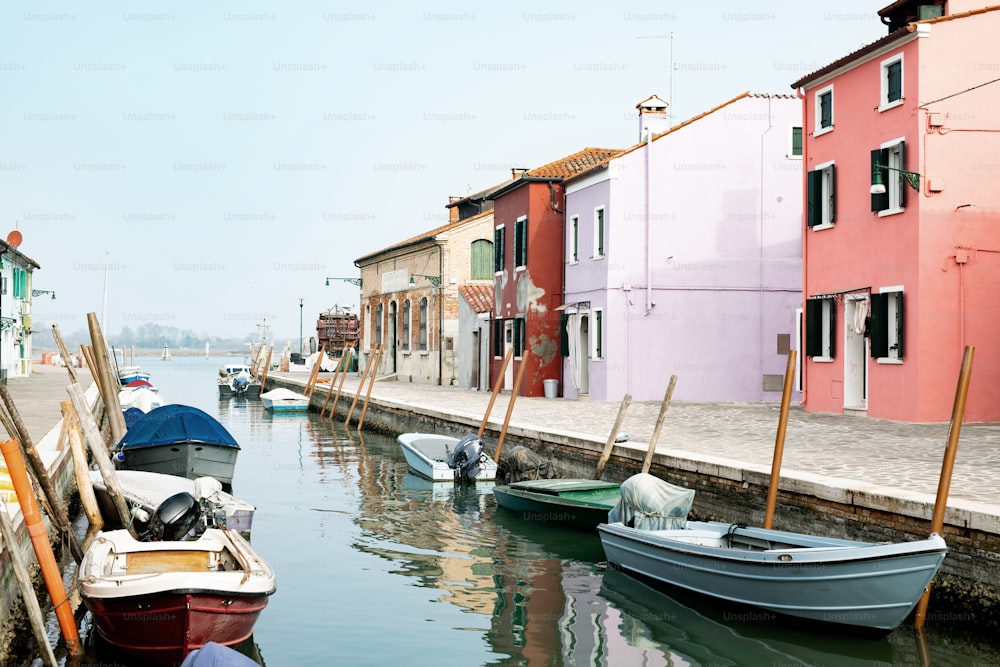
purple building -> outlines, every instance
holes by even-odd
[[[802,291],[802,204],[803,198],[801,101],[793,95],[745,93],[678,125],[668,127],[666,103],[655,95],[638,104],[639,142],[623,153],[566,181],[563,366],[563,397],[588,396],[596,400],[618,400],[628,393],[635,400],[661,400],[672,373],[678,376],[674,399],[694,401],[780,401],[788,351],[797,347]]]

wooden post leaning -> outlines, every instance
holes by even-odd
[[[610,456],[627,409],[630,404],[632,398],[630,394],[626,394],[623,398],[619,411],[612,429],[610,433],[604,449],[596,467],[594,479],[600,480]]]
[[[89,474],[88,459],[82,435],[80,421],[71,400],[67,400],[60,403],[64,423],[67,427],[67,434],[73,459],[74,471],[81,503],[91,526],[97,529],[102,528],[104,523]]]
[[[504,421],[499,435],[497,445],[494,454],[494,462],[498,463],[515,402],[518,395],[523,375],[526,369],[529,357],[529,353],[526,348],[522,353],[521,363],[518,370],[515,380]]]
[[[354,347],[350,347],[348,353],[350,356],[348,361],[340,377],[337,392],[334,398],[333,403],[330,409],[329,418],[332,420],[335,414],[335,410],[338,403],[350,363],[353,359],[355,352]]]
[[[326,398],[320,412],[320,418],[324,417],[325,413],[333,394],[334,385],[343,367],[346,368],[345,363],[347,360],[348,345],[345,343],[341,356],[332,376],[330,381]]]
[[[947,445],[945,450],[931,524],[931,533],[942,534],[945,514],[954,464],[957,452],[958,441],[962,426],[975,349],[974,346],[965,346],[952,414]],[[914,627],[918,632],[922,631],[929,602],[930,585],[929,583],[916,608]]]
[[[108,348],[95,313],[91,312],[87,315],[93,346],[93,350],[99,373],[102,378],[100,385],[101,394],[105,404],[113,442],[118,442],[127,431],[117,392],[121,385],[112,374],[108,352]]]
[[[311,370],[309,379],[306,386],[306,397],[311,400],[313,394],[315,389],[315,385],[322,365],[322,360],[325,355],[325,344],[320,347],[318,355]]]
[[[483,434],[495,402],[500,390],[503,385],[506,369],[513,355],[514,349],[512,346],[507,352],[504,359],[492,391],[491,397],[487,407],[481,424],[477,433],[477,437],[481,438]]]
[[[772,529],[777,497],[780,483],[780,472],[792,390],[795,370],[796,350],[789,351],[785,374],[780,414],[774,449],[771,474],[768,490],[763,527],[767,529]]]
[[[359,382],[358,386],[355,392],[355,395],[345,419],[345,425],[349,426],[352,418],[353,412],[369,372],[373,368],[373,364],[371,362],[371,352],[369,355],[369,363],[367,364]]]
[[[105,445],[96,422],[89,411],[84,393],[79,384],[67,385],[68,393],[78,416],[85,440],[104,480],[106,488],[115,506],[120,524],[128,529],[135,537],[135,533],[131,523],[131,516],[107,449]]]
[[[52,332],[53,336],[64,362],[72,383],[76,383],[78,381],[76,373],[73,367],[72,359],[69,354],[61,335],[59,328],[57,324],[52,324]]]
[[[677,379],[677,375],[672,375],[669,381],[668,385],[654,429],[649,442],[646,454],[641,471],[643,473],[648,473],[652,462],[660,432],[670,403]]]
[[[273,345],[269,346],[260,382],[260,392],[266,391],[266,381],[268,373],[270,366],[271,359],[273,351]]]
[[[48,664],[53,667],[57,667],[58,663],[49,642],[45,622],[31,579],[26,561],[17,547],[16,535],[8,514],[5,504],[0,504],[0,531],[3,537],[2,541],[9,552],[20,591],[31,622],[32,629],[40,649]]]
[[[6,385],[0,385],[0,397],[3,401],[2,418],[3,424],[10,436],[18,441],[23,456],[28,462],[40,487],[40,490],[52,511],[52,519],[68,544],[75,560],[78,564],[83,558],[83,550],[70,521],[68,510],[57,492],[21,418]]]
[[[372,372],[362,409],[357,428],[360,430],[362,428],[369,403],[370,397],[376,377],[376,373]],[[386,343],[383,343],[379,349],[375,363],[376,368],[378,367],[380,359],[384,351]]]

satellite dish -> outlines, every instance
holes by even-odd
[[[7,242],[11,247],[16,248],[20,245],[23,239],[22,235],[19,231],[15,229],[8,234],[7,238]]]

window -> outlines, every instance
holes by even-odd
[[[382,337],[383,317],[383,304],[378,304],[376,308],[375,323],[375,346],[381,345],[383,341]]]
[[[503,319],[495,319],[493,322],[493,356],[496,358],[502,358],[504,355],[504,323]]]
[[[806,301],[806,355],[817,361],[831,361],[835,356],[836,333],[835,326],[835,303],[833,298],[813,298]]]
[[[833,130],[833,86],[818,90],[815,96],[815,125],[813,136],[817,136]]]
[[[873,175],[878,172],[886,189],[885,193],[871,195],[871,210],[882,216],[901,212],[906,205],[908,183],[902,170],[905,170],[905,140],[898,139],[882,145],[882,147],[871,151],[871,169]]]
[[[881,288],[880,293],[871,295],[871,306],[870,343],[871,356],[881,362],[902,361],[904,349],[903,342],[904,320],[902,287]]]
[[[572,216],[570,220],[570,225],[568,242],[567,259],[568,263],[577,263],[579,260],[579,216]]]
[[[594,216],[594,259],[604,258],[605,254],[605,212],[603,207],[595,209]]]
[[[410,350],[410,337],[411,315],[411,304],[410,300],[406,300],[403,305],[402,340],[402,350]]]
[[[901,53],[881,61],[881,79],[880,104],[878,111],[884,111],[899,106],[903,103],[903,54]]]
[[[515,225],[514,254],[514,267],[525,267],[527,263],[527,245],[528,241],[527,228],[527,218],[523,216],[516,220]]]
[[[592,348],[591,355],[594,360],[599,360],[603,359],[603,309],[595,309],[592,311],[594,326],[593,334],[591,338],[592,342]]]
[[[494,266],[494,272],[497,273],[504,271],[504,252],[505,228],[501,226],[494,229],[494,258],[493,262]]]
[[[828,228],[834,224],[836,218],[835,195],[835,167],[833,163],[826,163],[807,173],[807,226],[814,229]]]
[[[513,335],[513,339],[514,357],[522,357],[523,355],[525,343],[525,318],[521,317],[514,318]]]
[[[428,316],[428,299],[425,297],[421,299],[419,307],[419,349],[425,352],[428,348],[427,332]]]
[[[789,157],[802,157],[803,153],[803,128],[800,126],[793,126],[791,129],[791,139]]]
[[[491,263],[493,260],[493,244],[487,239],[479,239],[472,242],[471,247],[471,257],[470,278],[473,280],[487,280],[493,277],[491,270]]]

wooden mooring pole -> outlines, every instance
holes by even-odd
[[[516,399],[518,395],[522,379],[527,366],[527,362],[529,358],[529,353],[526,348],[522,353],[521,361],[509,401],[505,417],[498,439],[497,445],[494,454],[494,462],[499,462],[500,457],[503,445]]]
[[[369,403],[370,397],[376,377],[376,372],[372,372],[362,409],[357,428],[360,431],[363,425]],[[384,342],[379,348],[375,363],[375,368],[377,369],[386,344]]]
[[[514,348],[511,347],[506,354],[497,377],[493,390],[481,424],[477,433],[477,438],[481,438],[483,434],[497,397],[503,385],[506,371],[514,352]]]
[[[366,379],[367,379],[369,372],[374,372],[371,358],[372,354],[370,351],[369,360],[365,367],[356,390],[355,395],[345,419],[345,425],[349,426],[352,419],[354,409],[358,401]]]
[[[626,394],[623,398],[618,414],[603,451],[596,468],[594,478],[596,480],[600,480],[611,454],[627,409],[630,404],[632,398],[630,394]]]
[[[772,528],[780,479],[780,472],[792,390],[795,368],[796,350],[789,350],[785,374],[780,414],[773,455],[771,473],[766,503],[765,516],[763,526],[766,530]]]
[[[660,432],[670,403],[677,379],[677,375],[672,375],[669,381],[668,385],[655,426],[648,445],[645,459],[641,471],[643,473],[648,473],[652,462]]]

